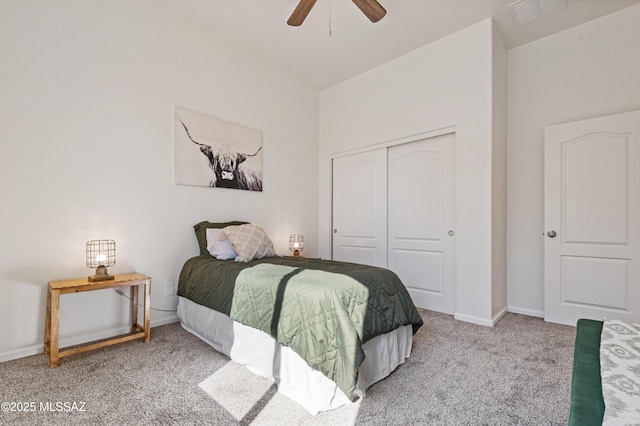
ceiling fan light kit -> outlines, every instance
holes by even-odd
[[[386,15],[386,10],[375,0],[352,0],[353,2],[367,17],[373,23],[377,22]],[[301,0],[286,23],[291,26],[299,26],[302,24],[317,0]]]

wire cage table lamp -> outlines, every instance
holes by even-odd
[[[300,256],[300,252],[303,251],[304,247],[304,239],[303,235],[299,234],[292,234],[291,236],[290,234],[289,245],[290,251],[292,251],[294,257],[298,257]]]
[[[89,268],[96,268],[95,275],[89,276],[87,281],[94,282],[111,280],[115,279],[113,275],[108,274],[107,268],[116,264],[115,251],[115,240],[91,240],[86,242],[86,266]]]

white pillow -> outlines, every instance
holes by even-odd
[[[219,240],[224,234],[231,243],[238,255],[235,259],[236,262],[247,262],[253,259],[258,259],[266,257],[272,257],[276,256],[273,244],[262,227],[256,224],[245,224],[243,225],[229,226],[223,229],[224,233],[218,235]]]
[[[230,241],[227,239],[225,234],[222,229],[212,228],[207,228],[206,231],[207,248],[210,254],[218,259],[222,260],[235,259],[237,255]],[[220,236],[225,237],[220,241]]]

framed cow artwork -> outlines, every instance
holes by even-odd
[[[263,189],[262,162],[262,132],[200,113],[176,107],[174,117],[175,145],[175,171],[177,184],[259,191]]]

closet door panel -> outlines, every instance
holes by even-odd
[[[390,158],[390,165],[393,175],[389,186],[391,190],[389,207],[393,214],[393,234],[396,239],[404,239],[407,243],[442,239],[443,170],[443,161],[442,154],[438,152],[422,151],[413,152],[416,146],[408,144],[412,146],[401,146],[392,148],[394,157]]]
[[[388,187],[389,235],[388,250],[389,268],[397,273],[407,288],[417,306],[451,314],[455,312],[455,158],[454,134],[450,134],[391,147],[388,152]]]
[[[387,263],[387,206],[387,186],[386,148],[333,159],[333,259],[343,261],[386,267]]]

